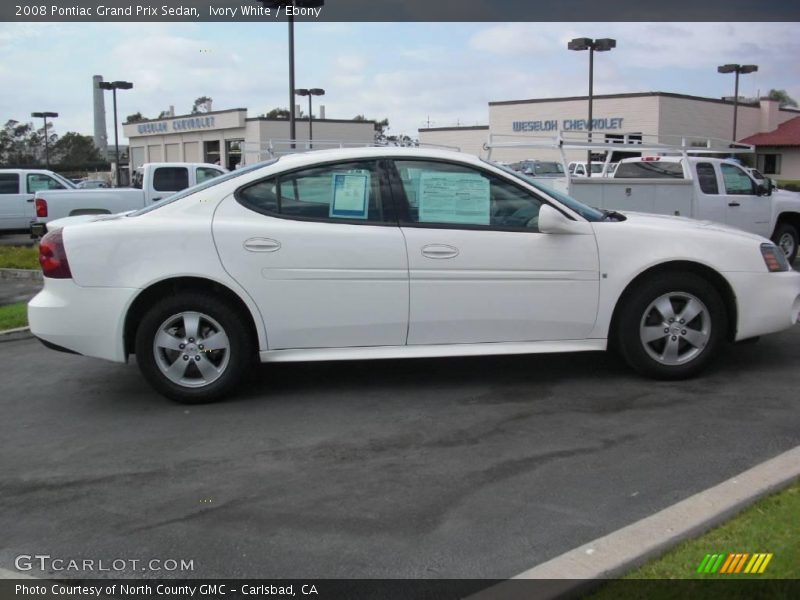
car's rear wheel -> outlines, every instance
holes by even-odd
[[[218,400],[231,393],[243,377],[254,354],[254,348],[245,322],[241,315],[223,299],[205,293],[180,293],[155,303],[143,316],[136,333],[136,358],[143,375],[158,392],[181,403],[196,404]]]
[[[647,280],[630,294],[621,307],[616,330],[617,347],[629,365],[644,375],[662,379],[681,379],[694,376],[707,366],[718,354],[726,340],[727,320],[725,306],[717,290],[703,278],[691,273],[669,273]]]

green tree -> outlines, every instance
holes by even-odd
[[[375,141],[379,143],[385,143],[387,140],[386,131],[389,127],[389,121],[387,117],[380,121],[375,120]],[[359,122],[366,122],[371,120],[362,115],[358,115],[351,120]]]
[[[210,112],[213,99],[207,96],[202,96],[195,99],[191,114],[198,114]]]
[[[126,117],[125,124],[131,124],[141,122],[146,120],[146,119],[141,112],[137,112]]]
[[[34,166],[42,163],[44,158],[44,129],[37,131],[32,123],[22,123],[12,119],[7,121],[0,132],[0,166],[8,167],[15,166]],[[51,133],[50,140],[55,134]],[[47,130],[52,131],[50,125]]]
[[[52,148],[52,154],[60,164],[74,166],[80,166],[97,163],[103,160],[98,150],[94,145],[92,137],[79,134],[75,132],[68,132],[55,143]]]
[[[788,94],[786,90],[780,89],[771,89],[768,94],[768,98],[772,100],[776,100],[780,102],[781,107],[798,107],[798,102]]]
[[[262,116],[268,119],[290,119],[290,113],[289,109],[285,108],[274,108]]]

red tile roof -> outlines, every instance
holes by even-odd
[[[740,140],[741,143],[749,144],[757,146],[800,146],[800,115],[783,123],[776,130],[769,132],[756,134]]]

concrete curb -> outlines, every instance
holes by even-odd
[[[42,281],[44,276],[40,270],[28,269],[22,269],[0,268],[0,279],[6,280],[11,279],[20,279]]]
[[[800,477],[800,450],[799,446],[715,486],[669,507],[653,515],[579,547],[517,575],[513,579],[534,579],[551,580],[543,598],[559,598],[584,592],[606,579],[618,577],[662,554],[682,541],[693,538],[720,524],[761,498],[788,486]],[[513,581],[501,583],[473,596],[477,600],[487,600],[491,598],[523,598],[526,591],[525,586],[515,585]]]
[[[0,330],[0,343],[28,339],[30,339],[34,337],[30,331],[30,327],[24,327],[5,330]]]

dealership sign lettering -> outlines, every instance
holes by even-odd
[[[178,119],[171,121],[167,121],[148,123],[142,123],[137,126],[137,130],[139,134],[153,134],[177,132],[211,128],[215,126],[215,116],[201,116],[199,117],[194,117]]]
[[[559,130],[559,120],[539,120],[537,121],[513,121],[513,131],[518,132],[546,132]],[[602,118],[592,119],[592,130],[615,130],[622,129],[624,119],[619,117],[612,118]],[[560,129],[564,131],[578,131],[587,130],[588,119],[564,119],[561,123]]]

